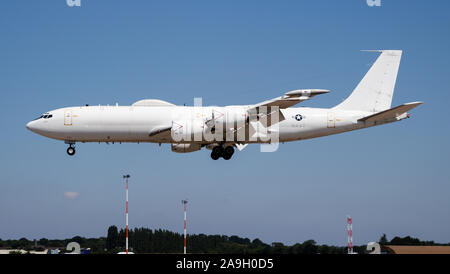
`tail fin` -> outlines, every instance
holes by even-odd
[[[372,112],[379,112],[390,108],[391,104],[396,80],[402,53],[402,50],[376,50],[376,52],[381,52],[381,54],[351,94],[350,96],[341,103],[335,107],[336,109],[357,110]]]

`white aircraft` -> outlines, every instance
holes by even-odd
[[[333,108],[310,108],[306,107],[292,108],[296,104],[329,91],[320,89],[303,89],[291,91],[279,97],[253,105],[231,106],[220,107],[214,106],[205,107],[199,106],[179,106],[160,100],[153,99],[141,100],[129,106],[81,106],[61,108],[47,112],[25,125],[29,130],[46,137],[64,141],[69,146],[66,152],[70,155],[75,155],[75,142],[101,142],[112,143],[133,142],[170,143],[172,151],[180,153],[193,152],[205,147],[211,150],[211,158],[215,160],[221,157],[226,160],[231,158],[236,147],[241,150],[250,143],[270,143],[275,144],[325,136],[399,121],[410,117],[408,111],[423,103],[413,102],[390,108],[402,52],[401,50],[375,50],[381,54],[348,98]]]

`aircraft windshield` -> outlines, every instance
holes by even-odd
[[[43,119],[47,119],[52,118],[53,115],[51,114],[44,114],[39,117],[33,120],[37,120],[43,118]]]

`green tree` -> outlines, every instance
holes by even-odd
[[[17,245],[18,248],[26,249],[30,247],[31,245],[31,241],[29,241],[29,240],[25,238],[22,238],[18,240]]]
[[[306,254],[317,254],[318,252],[318,248],[315,241],[313,240],[307,240],[302,244],[303,246],[303,253]]]
[[[85,241],[85,239],[80,236],[76,236],[72,238],[71,241],[72,242],[76,242],[81,245],[83,245]]]
[[[41,238],[38,242],[38,244],[44,246],[48,246],[49,240],[45,238]]]
[[[384,234],[380,237],[379,242],[381,245],[385,245],[388,244],[388,240],[387,239],[386,234],[382,233]]]
[[[108,231],[106,241],[106,249],[109,251],[113,250],[114,248],[118,247],[119,241],[119,235],[118,228],[115,226],[110,226],[108,229]]]
[[[390,244],[395,245],[421,245],[425,244],[418,239],[419,238],[415,238],[408,236],[402,238],[400,237],[394,237],[390,242]]]

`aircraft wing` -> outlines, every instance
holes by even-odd
[[[253,106],[253,108],[258,108],[262,106],[270,107],[277,106],[281,109],[288,108],[301,102],[310,99],[315,96],[320,94],[329,93],[329,90],[317,89],[302,89],[300,90],[296,90],[285,93],[285,95],[272,99],[262,102]]]
[[[252,106],[248,109],[249,117],[252,118],[262,119],[264,121],[263,124],[268,127],[277,122],[283,121],[285,118],[279,110],[280,109],[285,109],[295,105],[303,101],[308,100],[315,96],[320,94],[329,93],[329,90],[317,89],[299,89],[301,90],[296,90],[285,93],[285,95],[272,99],[256,104]],[[277,111],[279,116],[278,121],[271,121],[273,116]],[[272,107],[278,107],[278,109],[273,110]]]

